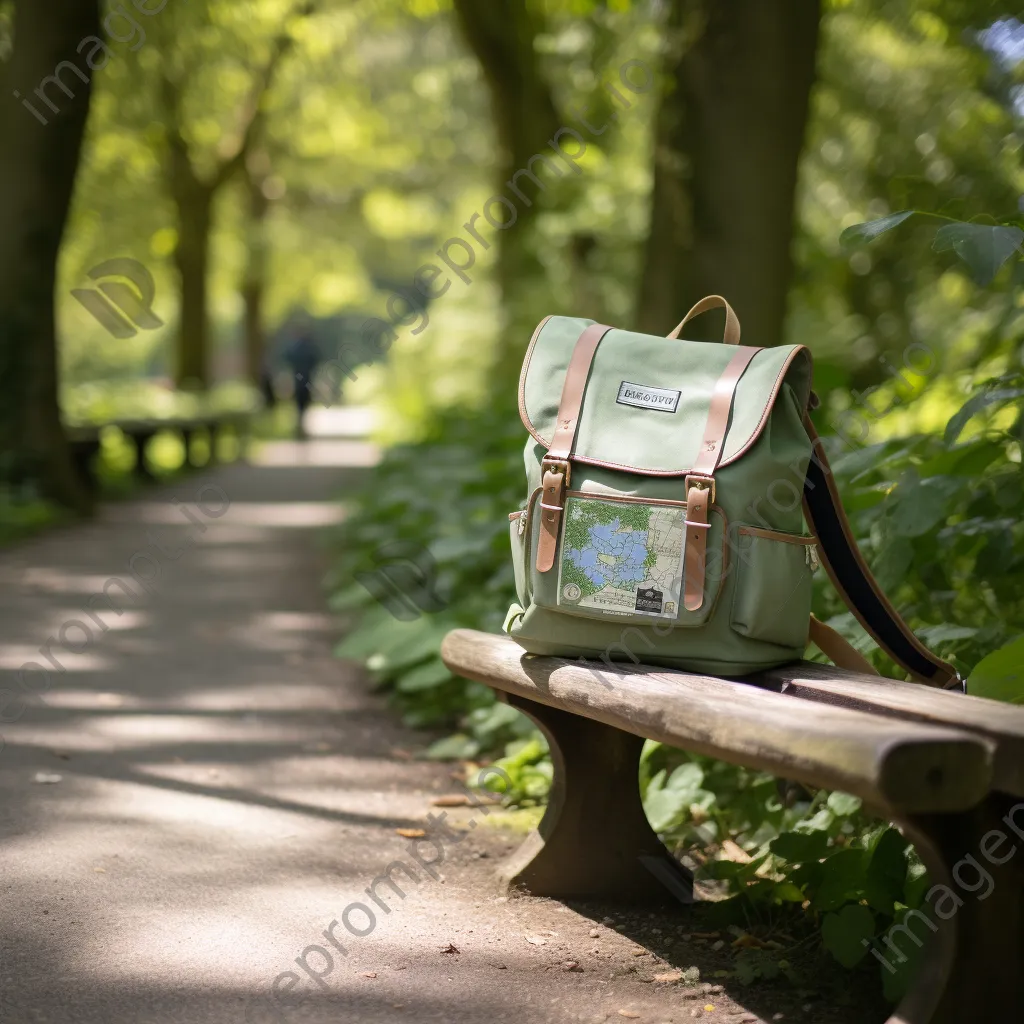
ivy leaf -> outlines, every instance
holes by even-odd
[[[993,652],[981,660],[971,673],[968,682],[968,690],[972,695],[1012,703],[1024,704],[1024,637],[1020,637],[1009,644]]]
[[[840,235],[840,244],[844,246],[850,246],[869,242],[902,223],[919,211],[907,210],[888,215],[871,221],[859,223],[846,228]]]
[[[771,853],[794,864],[815,862],[824,857],[828,844],[828,832],[818,830],[810,833],[786,832],[781,834],[771,842],[769,848]]]
[[[866,883],[866,853],[863,849],[848,848],[842,849],[828,858],[822,873],[820,886],[810,899],[816,910],[824,911],[835,910],[852,901],[857,901],[862,897]]]
[[[933,245],[934,250],[940,252],[952,249],[968,264],[975,282],[981,286],[989,285],[1005,262],[1016,252],[1024,252],[1020,245],[1024,239],[1024,231],[1014,226],[977,224],[964,222],[943,225],[937,232]]]
[[[824,945],[840,964],[847,969],[853,969],[868,954],[868,947],[864,945],[864,941],[870,942],[875,933],[875,922],[874,917],[869,908],[856,904],[844,907],[840,912],[826,914],[822,922],[822,935]]]
[[[908,871],[906,853],[907,841],[896,828],[889,828],[882,833],[874,845],[867,871],[866,898],[873,909],[892,916],[895,903],[903,897]]]
[[[855,796],[841,792],[836,791],[829,794],[827,801],[827,805],[832,812],[838,816],[849,816],[859,811],[862,805],[861,799]]]
[[[696,802],[702,791],[701,787],[704,779],[704,772],[697,763],[687,762],[675,769],[666,782],[664,769],[657,773],[650,782],[644,804],[645,811],[653,829],[660,833],[681,822],[692,803]]]
[[[1024,388],[996,388],[973,395],[949,421],[945,430],[944,439],[945,443],[950,446],[954,444],[969,420],[983,409],[998,402],[1014,400],[1024,397]]]

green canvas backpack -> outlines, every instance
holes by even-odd
[[[955,669],[926,650],[887,601],[857,549],[808,411],[813,405],[811,352],[801,345],[760,348],[739,345],[740,324],[731,306],[718,295],[698,302],[668,338],[615,329],[584,319],[551,315],[538,325],[526,353],[519,386],[519,411],[529,435],[525,455],[529,496],[525,508],[509,516],[518,602],[510,608],[504,628],[528,652],[603,661],[628,660],[726,676],[743,675],[801,658],[810,639],[839,666],[873,672],[867,660],[833,630],[810,616],[812,575],[820,562],[855,615],[882,648],[916,680],[938,686],[963,688]],[[681,330],[692,317],[719,306],[727,312],[724,344],[680,340]]]

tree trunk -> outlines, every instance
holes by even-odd
[[[207,307],[208,268],[213,190],[201,182],[191,182],[189,187],[175,190],[179,236],[174,256],[181,283],[181,302],[175,383],[180,388],[203,390],[209,386],[209,327]]]
[[[708,293],[724,294],[738,311],[748,343],[768,347],[782,342],[790,276],[795,190],[815,67],[821,0],[673,0],[669,17],[667,83],[656,126],[651,228],[646,247],[636,318],[637,330],[665,334],[679,321],[691,303]],[[710,336],[698,323],[690,336]]]
[[[546,154],[563,179],[574,177],[548,144],[564,123],[556,109],[550,85],[542,74],[533,44],[543,27],[523,0],[455,0],[455,9],[465,38],[480,62],[489,89],[500,153],[495,194],[504,194],[516,207],[515,222],[496,236],[496,274],[501,292],[504,320],[492,369],[492,393],[498,401],[515,399],[515,383],[532,330],[543,312],[552,312],[554,299],[538,254],[534,228],[539,211],[549,205],[552,187],[564,196],[565,185],[541,165],[535,165],[544,188],[539,189],[523,176],[517,181],[527,200],[517,197],[507,184],[536,154]],[[509,221],[512,213],[495,205],[491,214]]]
[[[243,321],[246,376],[252,384],[260,385],[264,369],[265,355],[265,336],[263,320],[263,304],[266,286],[267,254],[266,226],[270,203],[263,189],[264,178],[248,168],[245,178],[248,204],[247,245],[247,264],[241,290],[244,306]]]
[[[75,510],[86,512],[91,504],[84,484],[75,471],[60,420],[54,296],[58,255],[67,219],[90,102],[92,70],[76,48],[84,40],[101,32],[98,0],[19,0],[14,9],[14,50],[9,63],[0,70],[0,88],[7,100],[0,107],[0,402],[0,479],[19,484],[33,482],[45,496]],[[52,83],[44,89],[49,105],[36,94],[37,87],[58,69],[70,95]],[[38,115],[10,95],[16,91],[36,109]]]

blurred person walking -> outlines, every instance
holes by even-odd
[[[312,381],[317,368],[323,358],[314,335],[310,318],[304,313],[298,321],[295,337],[285,352],[285,360],[291,368],[293,377],[293,395],[297,411],[296,434],[297,439],[305,439],[307,435],[304,424],[305,413],[312,400]]]

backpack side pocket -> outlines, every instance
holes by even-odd
[[[738,525],[732,547],[736,565],[736,578],[731,613],[731,627],[743,636],[785,647],[802,649],[806,645],[811,604],[812,573],[816,566],[815,537],[770,530],[748,525]]]
[[[530,585],[530,567],[527,560],[531,557],[531,522],[534,505],[540,491],[539,487],[530,495],[526,508],[509,514],[510,541],[517,598],[520,605],[524,609],[528,607],[532,596],[532,589]]]

